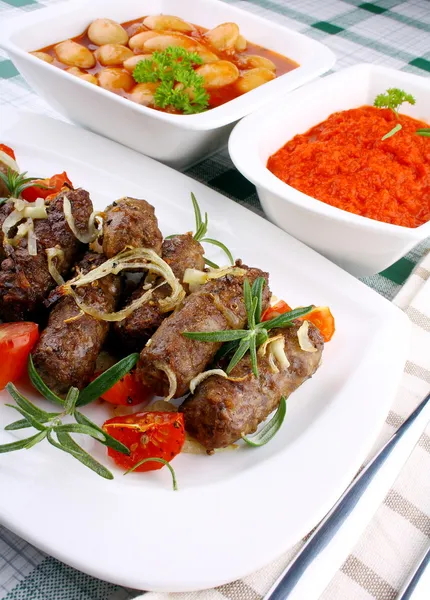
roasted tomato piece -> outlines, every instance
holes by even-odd
[[[122,468],[129,469],[145,458],[161,458],[169,462],[181,451],[185,438],[184,419],[182,413],[172,412],[141,412],[130,415],[115,417],[105,422],[103,428],[107,433],[127,446],[130,450],[130,457],[108,448],[108,455]],[[161,469],[163,464],[155,461],[145,463],[136,469],[136,471],[147,471]]]
[[[37,180],[34,183],[34,185],[27,188],[22,192],[21,196],[28,202],[33,202],[38,198],[48,199],[52,196],[56,196],[64,187],[73,188],[73,184],[68,177],[66,172],[54,175],[50,178]],[[39,188],[38,185],[44,186]]]
[[[330,341],[335,331],[335,321],[333,315],[328,307],[316,307],[307,315],[298,319],[301,320],[306,320],[313,323],[320,330],[325,342]],[[262,321],[266,321],[292,310],[292,308],[285,302],[281,300],[274,305],[269,307],[262,315]]]
[[[121,379],[114,384],[113,387],[103,394],[102,399],[114,405],[134,405],[149,401],[152,395],[152,393],[150,389],[143,386],[137,378],[135,371],[128,373]]]
[[[281,300],[272,306],[269,306],[264,312],[262,316],[261,321],[267,321],[280,315],[292,310],[291,308],[285,301]]]
[[[4,152],[6,154],[14,160],[16,160],[15,154],[12,148],[11,148],[4,144],[0,144],[0,151]]]
[[[0,390],[4,389],[8,382],[14,382],[21,378],[26,371],[27,360],[30,353],[39,336],[37,323],[29,322],[18,322],[14,323],[0,324]]]

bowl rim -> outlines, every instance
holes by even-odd
[[[65,14],[70,18],[80,13],[79,8],[86,5],[86,0],[69,0],[66,7],[62,4],[49,6],[40,11],[35,11],[6,20],[0,28],[0,46],[11,55],[30,62],[33,66],[60,77],[66,77],[69,82],[74,81],[76,86],[84,86],[87,90],[92,89],[94,94],[102,94],[113,101],[129,107],[135,112],[149,116],[156,120],[169,123],[177,127],[190,130],[203,130],[214,129],[230,124],[259,109],[276,97],[300,86],[328,71],[336,61],[336,56],[333,51],[319,41],[255,14],[217,0],[198,0],[209,5],[222,5],[226,13],[226,18],[237,15],[251,22],[258,22],[259,26],[268,26],[282,35],[288,34],[292,39],[304,41],[312,52],[312,61],[307,62],[267,83],[220,106],[201,113],[190,115],[179,115],[166,113],[140,105],[114,93],[94,85],[50,64],[40,60],[30,54],[32,50],[26,51],[12,39],[15,35],[25,31],[30,25],[41,24],[48,18],[64,18]],[[104,5],[103,0],[93,0],[93,5]]]
[[[353,213],[328,204],[294,188],[274,175],[258,155],[258,142],[252,139],[251,132],[255,123],[262,123],[273,117],[274,111],[279,118],[279,100],[278,100],[245,117],[235,126],[229,138],[228,149],[231,160],[240,173],[254,184],[257,189],[262,189],[275,195],[284,202],[292,204],[307,212],[315,213],[326,219],[347,223],[355,228],[361,228],[378,230],[382,233],[400,234],[411,239],[421,239],[430,235],[430,220],[415,228],[383,222]],[[326,82],[342,79],[350,73],[355,72],[356,76],[363,75],[373,71],[378,71],[390,74],[399,73],[404,78],[427,83],[425,78],[411,73],[407,73],[391,68],[369,63],[359,63],[310,82],[304,86],[289,93],[288,97],[281,99],[293,105],[296,98],[307,92],[312,92],[312,88],[330,85]]]

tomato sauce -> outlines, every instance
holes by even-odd
[[[382,109],[370,106],[362,107],[332,114],[327,120],[317,125],[304,134],[297,135],[269,158],[267,168],[284,182],[306,194],[340,209],[376,220],[406,227],[415,228],[430,220],[430,139],[416,134],[416,129],[428,127],[428,124],[403,115],[396,116],[390,109]],[[398,122],[403,126],[400,131],[383,141],[382,137],[390,131]]]
[[[248,41],[246,49],[234,54],[220,52],[209,45],[203,35],[208,29],[194,24],[195,30],[187,34],[216,54],[220,60],[228,60],[238,67],[240,74],[246,71],[246,56],[255,55],[267,58],[276,65],[276,78],[300,66],[296,62],[278,53]],[[241,95],[234,83],[217,89],[209,90],[209,109],[219,106]],[[146,18],[144,16],[121,24],[130,37],[138,33],[150,30],[141,22]],[[99,47],[88,38],[87,31],[70,39],[86,47],[93,52]],[[69,66],[58,61],[54,49],[57,43],[37,50],[49,54],[54,60],[52,64],[65,71]],[[95,67],[81,70],[94,75],[104,68],[97,60]],[[131,99],[131,95],[123,90],[109,90],[119,95]],[[168,108],[162,109],[152,105],[152,108],[166,112],[177,112]]]

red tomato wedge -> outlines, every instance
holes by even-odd
[[[19,322],[15,323],[0,324],[0,390],[4,389],[8,382],[14,382],[21,378],[26,371],[27,360],[30,353],[39,336],[37,324],[30,322]]]
[[[161,458],[169,462],[181,451],[185,438],[184,419],[182,413],[170,412],[142,412],[130,415],[115,417],[105,422],[103,428],[107,433],[128,447],[131,452],[129,457],[108,447],[108,455],[122,468],[129,469],[145,458]],[[136,471],[148,471],[162,468],[163,464],[155,461],[145,463],[136,469]]]
[[[328,307],[315,307],[309,314],[303,317],[299,318],[299,320],[306,320],[312,322],[320,331],[326,343],[331,340],[335,331],[335,321],[333,315]],[[292,310],[292,308],[285,302],[282,300],[267,309],[262,316],[262,321],[266,321]]]
[[[152,391],[143,386],[138,379],[134,371],[128,373],[121,379],[114,384],[113,387],[103,394],[102,399],[114,405],[134,405],[149,401],[152,395]]]
[[[52,196],[56,195],[61,191],[63,187],[73,186],[65,171],[63,173],[54,175],[50,178],[37,180],[33,183],[36,184],[27,188],[20,194],[27,202],[33,202],[38,198],[48,199]],[[37,183],[46,187],[37,187]]]
[[[16,160],[16,157],[14,152],[13,149],[4,144],[0,144],[0,151],[2,151],[14,160]]]

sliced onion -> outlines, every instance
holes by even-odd
[[[151,249],[138,248],[136,249],[127,249],[85,274],[80,274],[62,286],[63,293],[72,295],[80,308],[85,312],[98,319],[109,321],[120,321],[124,319],[143,304],[148,301],[155,289],[166,283],[171,287],[172,292],[170,296],[159,300],[159,305],[162,312],[172,311],[185,298],[185,292],[173,272],[170,266]],[[129,270],[135,268],[144,269],[157,274],[165,280],[157,286],[150,289],[123,310],[113,313],[103,313],[83,303],[74,293],[73,288],[89,284],[110,274],[117,274],[124,270]]]
[[[3,223],[2,227],[2,231],[6,239],[7,239],[7,235],[10,229],[23,219],[23,217],[22,212],[15,210],[13,210],[6,218]]]
[[[51,276],[54,280],[60,286],[64,284],[64,279],[60,274],[54,262],[57,257],[60,265],[64,258],[64,253],[62,249],[58,247],[47,248],[46,251],[48,262],[48,269]]]
[[[226,266],[218,269],[214,269],[206,272],[197,269],[187,268],[184,273],[183,282],[188,284],[192,293],[196,291],[205,283],[210,280],[219,278],[229,274],[236,276],[246,275],[246,270],[239,267]]]
[[[41,206],[28,206],[24,208],[23,213],[25,217],[29,217],[33,219],[43,219],[48,217],[46,209],[44,202]],[[42,201],[43,203],[43,199],[41,199]]]
[[[67,196],[63,196],[63,209],[65,218],[68,225],[71,230],[77,239],[82,243],[87,244],[95,241],[100,234],[100,232],[95,226],[95,221],[96,217],[99,217],[101,213],[98,211],[93,211],[89,218],[87,229],[87,233],[83,233],[79,232],[76,226],[74,218],[72,213],[71,204]]]
[[[205,371],[199,374],[191,380],[189,388],[191,393],[194,394],[196,387],[203,381],[209,377],[213,375],[217,375],[222,377],[230,381],[244,381],[248,376],[238,377],[230,377],[226,372],[221,369],[210,369],[212,370]]]
[[[303,351],[308,352],[316,352],[317,348],[313,344],[309,337],[309,332],[308,334],[309,326],[309,322],[305,320],[297,332],[298,339],[300,347]]]
[[[33,222],[30,218],[29,221],[30,221],[29,225],[27,237],[27,249],[30,256],[36,256],[37,254],[37,239],[34,230],[34,226]]]
[[[290,363],[285,352],[285,340],[283,334],[278,334],[278,335],[268,339],[259,347],[258,353],[262,356],[266,356],[267,350],[268,352],[267,358],[272,372],[274,373],[278,373],[279,369],[275,361],[277,361],[282,369],[289,369]]]
[[[20,170],[18,165],[16,161],[6,153],[4,151],[0,151],[0,161],[13,171],[20,173]]]
[[[165,373],[168,379],[169,383],[169,393],[163,400],[167,402],[173,398],[176,392],[177,388],[177,380],[176,375],[172,369],[165,363],[156,362],[154,366]]]

